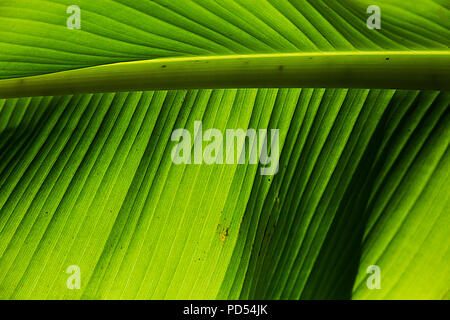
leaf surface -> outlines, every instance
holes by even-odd
[[[166,87],[161,90],[60,95],[53,85],[46,96],[0,99],[0,299],[351,299],[448,298],[450,254],[448,236],[450,223],[449,180],[449,90],[348,89],[263,88],[251,81],[242,88],[215,88]],[[62,71],[132,61],[246,55],[335,52],[440,52],[447,56],[450,37],[448,11],[444,1],[354,0],[345,1],[261,0],[132,1],[128,0],[74,1],[81,9],[81,30],[68,30],[66,9],[73,1],[3,0],[0,9],[0,85],[26,77],[48,74],[53,77]],[[276,176],[261,176],[261,165],[174,164],[170,156],[176,143],[170,140],[173,130],[185,128],[194,133],[194,122],[202,120],[204,129],[280,129],[280,166]],[[367,7],[375,4],[382,8],[382,30],[371,30],[366,27]],[[366,286],[367,268],[374,264],[381,268],[381,290],[371,290]],[[81,268],[81,290],[68,290],[66,269],[73,264]],[[444,75],[449,65],[440,64]]]

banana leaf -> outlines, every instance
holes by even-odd
[[[450,184],[450,107],[450,20],[447,0],[321,0],[0,0],[0,299],[449,299],[450,278]],[[279,130],[279,167],[275,175],[261,175],[262,164],[175,164],[172,159],[174,130],[185,129],[194,134],[197,121],[206,129]],[[374,4],[381,10],[381,28],[368,28]],[[69,288],[72,266],[80,272],[79,288]],[[380,271],[377,288],[370,286],[373,267]],[[79,25],[69,28],[69,23],[79,18]],[[199,136],[189,142],[193,150]]]

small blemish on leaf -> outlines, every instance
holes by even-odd
[[[223,242],[221,243],[225,242],[226,239],[229,235],[229,230],[228,226],[225,230],[220,232],[220,240]]]

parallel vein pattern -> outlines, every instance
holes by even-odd
[[[194,90],[172,86],[151,88],[180,90],[132,92],[72,95],[25,98],[0,99],[0,299],[212,299],[216,298],[245,299],[370,299],[421,298],[448,299],[450,250],[448,238],[450,222],[449,168],[450,164],[450,91],[421,91],[363,89],[226,89],[222,88]],[[449,7],[444,0],[402,0],[188,0],[184,1],[162,0],[1,0],[0,11],[0,79],[12,79],[113,63],[162,58],[238,55],[329,52],[440,52],[448,53],[450,34]],[[173,130],[185,128],[194,133],[194,122],[202,119],[204,129],[280,129],[280,170],[276,176],[260,176],[260,165],[175,165],[171,160]],[[379,5],[382,10],[382,29],[370,30],[366,24],[368,5]],[[77,4],[81,9],[81,30],[68,30],[66,7]],[[381,268],[381,290],[368,290],[366,269],[374,264]],[[75,265],[81,269],[81,290],[68,290],[66,268]],[[195,79],[194,74],[185,73],[179,76]],[[385,65],[390,57],[381,57]]]
[[[230,54],[312,52],[320,51],[421,50],[448,50],[450,35],[449,9],[441,3],[431,0],[406,1],[390,0],[349,0],[345,1],[325,0],[185,0],[181,1],[161,0],[134,1],[130,0],[104,0],[100,1],[80,0],[3,0],[0,4],[0,79],[35,75],[110,63],[166,57],[223,55]],[[369,30],[366,25],[367,16],[366,11],[370,5],[379,5],[382,9],[382,30]],[[66,27],[67,14],[66,8],[77,4],[81,9],[81,30],[71,30]]]
[[[0,294],[2,298],[342,298],[398,297],[402,293],[415,298],[444,295],[450,279],[443,268],[448,260],[448,164],[449,124],[448,93],[384,90],[240,89],[235,90],[167,91],[0,100],[2,134],[0,184],[0,253]],[[170,155],[174,142],[170,142],[170,133],[176,128],[189,128],[193,133],[193,122],[202,119],[205,128],[279,128],[281,149],[280,172],[275,176],[260,176],[257,165],[173,165]],[[365,267],[377,263],[384,271],[385,290],[374,292],[367,289]],[[70,265],[79,265],[82,271],[83,290],[67,290],[65,269]],[[418,259],[414,256],[429,251],[437,259]]]

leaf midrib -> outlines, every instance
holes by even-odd
[[[208,56],[197,57],[167,58],[116,63],[29,77],[0,80],[0,98],[6,98],[86,93],[156,90],[185,89],[301,87],[316,88],[368,88],[391,89],[423,89],[450,90],[450,50],[442,51],[372,51],[292,53]]]

